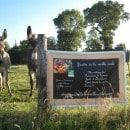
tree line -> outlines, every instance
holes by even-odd
[[[120,43],[113,48],[113,44],[114,44],[113,38],[115,34],[115,31],[119,26],[121,22],[125,22],[129,20],[129,13],[124,11],[124,5],[119,3],[116,1],[114,2],[110,0],[105,0],[107,1],[99,1],[91,6],[90,8],[87,8],[83,10],[83,14],[82,16],[81,12],[75,9],[68,10],[68,9],[59,14],[58,17],[54,18],[53,21],[57,29],[57,39],[53,37],[48,37],[48,43],[47,41],[48,50],[52,50],[73,51],[78,51],[81,47],[82,49],[82,44],[84,44],[84,49],[83,47],[82,51],[101,51],[122,50],[126,50],[125,43]],[[21,41],[19,46],[15,45],[9,51],[10,56],[13,64],[24,64],[26,63],[26,59],[25,57],[27,53],[27,49],[28,41],[26,40],[22,40],[24,41]]]

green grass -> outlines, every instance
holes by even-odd
[[[30,99],[29,95],[30,91],[30,86],[27,66],[25,65],[20,65],[18,66],[11,66],[11,68],[9,70],[9,80],[11,88],[13,95],[10,99],[10,97],[8,93],[7,89],[6,89],[2,92],[0,97],[0,101],[9,102],[30,102],[34,101],[33,102],[37,101],[37,92],[35,89],[34,94]]]
[[[26,66],[24,65],[20,65],[16,66],[11,66],[10,70],[9,71],[9,79],[13,95],[14,96],[10,97],[6,88],[4,91],[0,93],[0,130],[130,130],[130,106],[129,102],[130,98],[130,78],[128,75],[128,71],[126,71],[127,76],[128,90],[128,105],[124,106],[114,106],[110,104],[112,103],[108,101],[108,103],[104,106],[83,108],[49,108],[45,111],[37,111],[37,90],[34,91],[34,95],[31,97],[29,97],[30,89],[28,70]]]

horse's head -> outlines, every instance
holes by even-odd
[[[0,41],[4,41],[7,37],[7,31],[8,30],[4,29],[2,35],[1,37],[0,35]]]
[[[36,46],[37,42],[35,36],[35,34],[32,34],[32,31],[31,26],[28,26],[27,30],[27,34],[28,42],[30,46],[30,48],[31,46],[33,50]]]
[[[1,37],[0,35],[0,52],[2,48],[3,50],[5,48],[5,44],[4,41],[7,37],[7,31],[8,30],[4,29],[2,35]]]
[[[33,49],[32,50],[31,58],[32,64],[37,65],[37,41],[35,37],[35,34],[32,34],[32,31],[31,26],[28,26],[27,31],[27,35],[29,47],[29,49]]]
[[[2,35],[1,37],[0,35],[0,63],[1,63],[3,58],[2,57],[4,56],[2,56],[4,52],[5,45],[4,41],[7,37],[7,31],[8,30],[4,29]]]

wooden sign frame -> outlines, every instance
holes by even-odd
[[[52,51],[48,51],[47,54],[47,97],[48,103],[51,107],[52,106],[73,107],[78,106],[105,105],[104,104],[109,101],[112,103],[117,104],[126,104],[127,100],[126,99],[126,89],[125,58],[125,53],[122,51],[99,52],[80,52]],[[90,89],[90,93],[88,92],[83,91],[82,93],[79,92],[81,88],[79,88],[79,91],[74,89],[72,90],[73,94],[69,92],[65,93],[63,92],[70,89],[72,84],[73,80],[78,73],[78,69],[74,70],[71,65],[71,61],[73,61],[76,66],[80,66],[83,74],[86,80],[80,83],[84,83],[84,87],[95,88],[102,86],[102,92],[99,94],[96,89],[96,92]],[[57,66],[53,66],[56,65],[53,63],[61,61],[60,62],[68,62],[70,68],[67,72],[67,74],[69,78],[65,79],[61,78],[63,74],[66,70],[62,69],[61,70],[57,70]],[[105,92],[108,90],[104,89],[103,91],[103,85],[113,84],[108,86],[114,88],[115,85],[117,90],[116,94],[112,95],[114,94],[111,92]],[[60,93],[57,94],[58,89],[60,89],[65,90]],[[111,69],[108,75],[107,73],[111,67],[113,70]],[[79,74],[79,79],[81,76],[81,80],[83,75]],[[95,78],[99,77],[100,81]],[[78,93],[81,96],[77,97]],[[57,75],[60,78],[56,78]],[[116,70],[115,74],[113,71]],[[78,84],[79,80],[76,84]],[[88,91],[87,88],[86,91]],[[53,85],[55,84],[56,86]]]

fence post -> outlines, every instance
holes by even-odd
[[[38,93],[38,109],[46,109],[47,105],[47,100],[46,102],[47,94],[47,61],[46,57],[47,45],[47,39],[45,35],[43,34],[38,34],[37,44],[38,60],[38,65],[37,69],[36,78]]]

